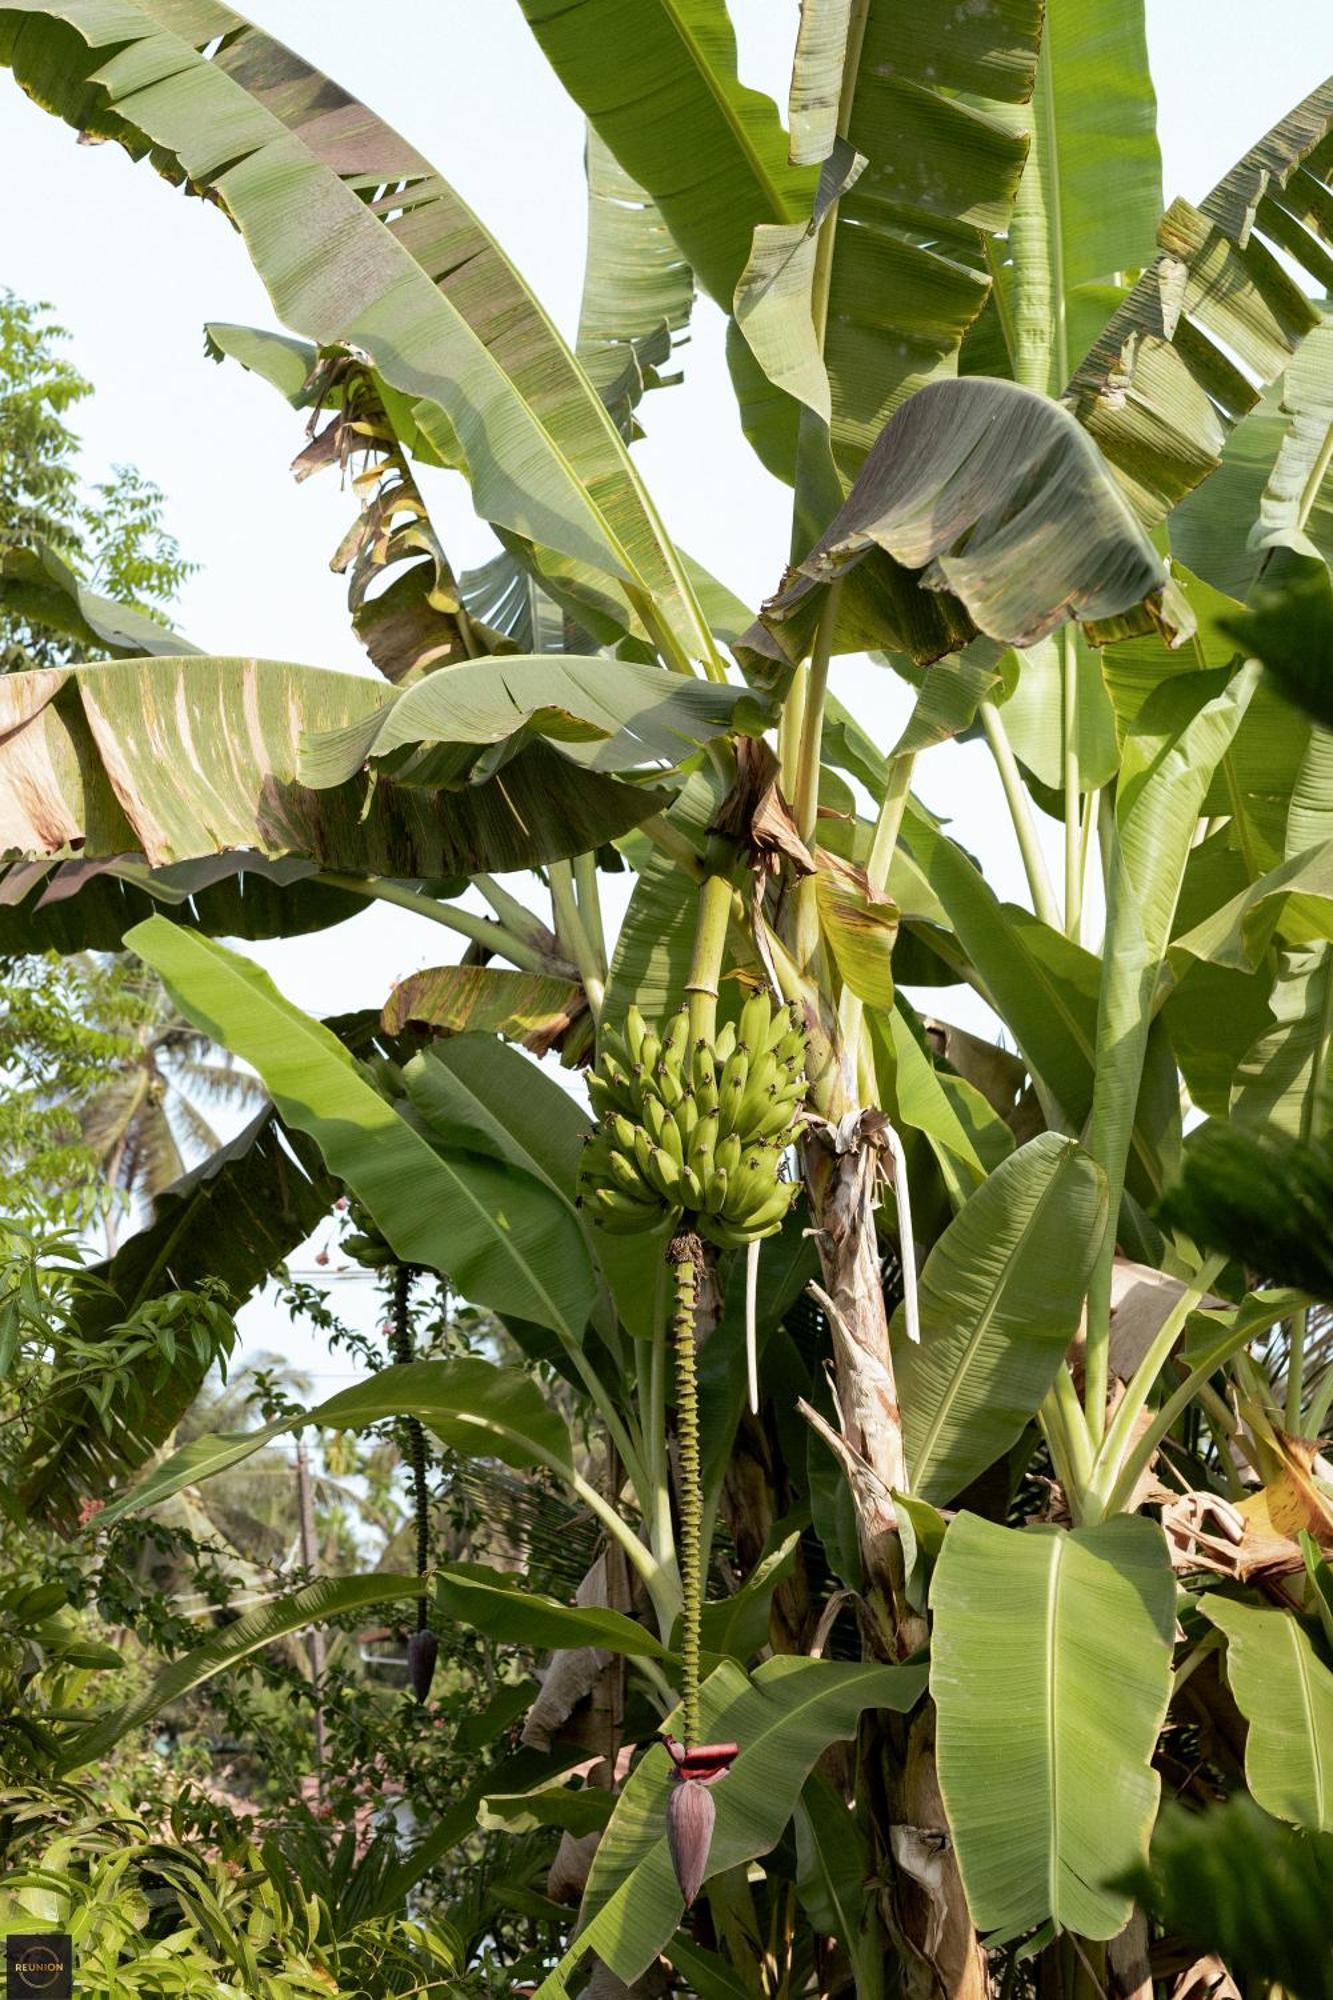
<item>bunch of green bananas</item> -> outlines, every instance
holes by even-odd
[[[735,1248],[777,1231],[796,1192],[796,1184],[780,1177],[782,1155],[794,1136],[806,1087],[804,1033],[793,1010],[777,1008],[762,991],[747,999],[738,1024],[726,1024],[711,1043],[692,1037],[686,1008],[671,1018],[660,1037],[648,1028],[636,1007],[628,1009],[622,1034],[603,1026],[598,1066],[589,1078],[589,1092],[601,1124],[585,1145],[579,1172],[579,1197],[595,1224],[620,1235],[650,1230],[688,1215],[691,1225],[719,1247]]]

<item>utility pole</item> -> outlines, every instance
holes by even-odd
[[[312,1625],[308,1631],[307,1646],[314,1696],[314,1740],[317,1803],[322,1807],[324,1795],[325,1733],[323,1698],[323,1683],[326,1659],[324,1636],[320,1627]],[[313,1493],[308,1459],[303,1439],[298,1439],[296,1457],[300,1539],[302,1563],[308,1574],[314,1575],[317,1557]]]

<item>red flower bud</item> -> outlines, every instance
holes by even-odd
[[[412,1632],[408,1641],[408,1660],[411,1682],[417,1702],[424,1705],[429,1695],[438,1655],[438,1638],[432,1631],[425,1629]]]
[[[673,1867],[687,1908],[693,1904],[705,1877],[717,1809],[707,1783],[692,1778],[672,1784],[667,1803],[667,1836]]]

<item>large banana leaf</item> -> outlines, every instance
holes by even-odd
[[[1054,0],[1047,6],[1031,114],[1023,119],[1032,138],[1008,238],[1008,258],[997,274],[1001,320],[1007,334],[1015,380],[1042,391],[1056,394],[1104,324],[1127,274],[1151,263],[1162,205],[1160,160],[1155,133],[1155,100],[1148,67],[1143,0]]]
[[[963,1513],[951,1524],[932,1581],[933,1630],[931,1688],[938,1712],[938,1774],[972,1916],[979,1930],[1013,1933],[1047,1921],[1095,1940],[1115,1936],[1130,1915],[1131,1898],[1113,1886],[1145,1859],[1161,1783],[1150,1762],[1169,1699],[1176,1588],[1162,1530],[1142,1518],[1125,1516],[1072,1532],[1045,1525],[1015,1531]]]
[[[1309,1637],[1291,1611],[1261,1608],[1211,1592],[1201,1600],[1200,1609],[1227,1638],[1227,1680],[1249,1727],[1245,1757],[1246,1781],[1259,1804],[1278,1817],[1321,1832],[1333,1832],[1333,1675],[1317,1656]]]
[[[0,683],[0,852],[39,858],[75,847],[86,861],[142,852],[152,864],[192,861],[228,849],[253,849],[272,857],[300,855],[333,872],[427,879],[517,868],[587,850],[623,832],[666,803],[666,794],[578,768],[546,741],[532,741],[506,767],[502,781],[468,786],[444,799],[389,783],[378,785],[368,807],[361,779],[315,793],[297,776],[302,736],[363,726],[380,713],[382,684],[338,673],[271,662],[196,657],[126,661],[5,676]]]
[[[792,88],[793,132],[802,118],[807,159],[834,157],[835,131],[864,165],[841,193],[828,245],[810,246],[804,286],[785,302],[785,351],[809,349],[818,393],[801,397],[829,423],[834,459],[844,479],[853,479],[894,408],[924,383],[956,372],[959,344],[987,301],[987,245],[1007,228],[1027,146],[1011,110],[1031,94],[1043,11],[1035,0],[1009,0],[1001,7],[943,12],[896,0],[849,8],[843,0],[810,0],[804,8]],[[795,248],[795,231],[763,225],[756,232],[754,251],[736,303],[746,332],[754,323],[741,312],[746,284],[779,249]]]
[[[1091,1266],[1105,1221],[1106,1179],[1078,1144],[1049,1133],[1038,1136],[1002,1164],[968,1200],[932,1248],[919,1277],[920,1344],[907,1341],[895,1321],[895,1366],[913,1494],[939,1504],[949,1501],[1011,1446],[1039,1408],[1075,1335]]]
[[[1073,617],[1096,643],[1159,627],[1173,636],[1192,630],[1192,616],[1089,437],[1056,402],[1008,382],[969,378],[928,384],[898,409],[877,439],[840,513],[770,602],[746,641],[760,657],[801,657],[830,586],[860,564],[868,564],[876,586],[877,625],[867,633],[862,617],[838,627],[837,650],[882,645],[927,665],[981,632],[1004,645],[1030,646]]]
[[[258,1070],[284,1120],[316,1141],[328,1167],[358,1195],[401,1260],[441,1270],[468,1300],[551,1327],[569,1342],[581,1336],[596,1285],[583,1234],[565,1203],[534,1177],[468,1152],[438,1151],[389,1104],[330,1030],[286,1002],[256,965],[155,917],[128,934],[125,943],[154,968],[187,1018]]]
[[[90,1269],[73,1324],[78,1338],[92,1344],[166,1291],[190,1290],[205,1275],[223,1282],[235,1311],[326,1215],[338,1191],[309,1141],[297,1134],[282,1134],[273,1110],[265,1108],[235,1139],[157,1198],[149,1224],[124,1242],[111,1259]],[[131,1380],[121,1380],[112,1404],[103,1412],[87,1389],[74,1386],[43,1404],[36,1414],[22,1469],[21,1494],[30,1512],[68,1524],[84,1496],[102,1497],[112,1479],[134,1471],[165,1442],[198,1393],[211,1362],[211,1351],[195,1353],[180,1345],[172,1360],[156,1354],[137,1363]]]
[[[912,1666],[849,1665],[780,1655],[759,1666],[750,1682],[734,1663],[725,1663],[710,1676],[701,1693],[701,1727],[707,1740],[737,1740],[741,1751],[727,1776],[715,1789],[716,1821],[708,1865],[710,1877],[770,1851],[796,1808],[806,1777],[829,1742],[854,1734],[860,1714],[868,1707],[910,1710],[924,1688],[924,1669]],[[632,1773],[599,1845],[586,1890],[578,1935],[564,1958],[538,1989],[538,2000],[565,2000],[577,1967],[590,1949],[621,1979],[632,1984],[652,1963],[680,1922],[682,1902],[667,1850],[665,1813],[672,1768],[664,1746],[652,1748]]]
[[[1151,1037],[1154,1003],[1172,929],[1183,875],[1210,780],[1232,742],[1258,678],[1252,663],[1228,679],[1227,669],[1165,681],[1143,705],[1126,739],[1116,797],[1116,836],[1112,851],[1093,1098],[1086,1143],[1109,1177],[1112,1219],[1090,1297],[1090,1319],[1103,1318],[1109,1303],[1110,1258],[1140,1088]]]
[[[346,785],[367,762],[399,782],[424,787],[486,783],[537,737],[558,741],[581,768],[602,774],[621,773],[649,764],[676,764],[728,730],[758,736],[773,720],[773,704],[746,688],[687,679],[627,660],[536,655],[499,657],[430,674],[346,727],[306,735],[297,765],[302,781],[320,789]]]
[[[1130,292],[1072,376],[1066,398],[1120,475],[1142,519],[1154,524],[1219,464],[1227,432],[1258,401],[1259,387],[1277,378],[1319,319],[1317,308],[1264,241],[1265,236],[1321,283],[1326,278],[1333,221],[1327,190],[1333,91],[1332,79],[1319,86],[1256,144],[1195,209],[1182,199],[1172,203],[1157,232],[1161,254]]]
[[[355,1429],[397,1417],[415,1416],[453,1450],[523,1468],[540,1465],[567,1476],[573,1469],[572,1447],[564,1422],[543,1398],[534,1380],[519,1371],[469,1356],[446,1362],[419,1361],[385,1369],[316,1406],[249,1433],[209,1435],[192,1440],[133,1488],[110,1501],[102,1517],[107,1524],[158,1505],[180,1491],[234,1467],[277,1438],[310,1426]]]
[[[753,228],[759,222],[804,222],[810,211],[816,175],[789,162],[787,138],[772,100],[738,82],[734,32],[723,0],[520,0],[523,12],[555,72],[625,172],[649,194],[700,283],[726,311],[748,256]]]
[[[65,954],[86,950],[117,951],[127,928],[157,912],[170,914],[174,922],[210,935],[245,939],[300,935],[346,921],[365,907],[363,897],[321,881],[316,863],[291,857],[271,861],[251,849],[155,868],[130,855],[101,860],[25,861],[0,868],[0,956],[52,950]]]
[[[708,643],[687,585],[608,410],[536,301],[478,220],[417,150],[333,82],[217,0],[197,0],[185,11],[170,0],[20,0],[0,10],[0,58],[37,100],[85,133],[114,139],[173,179],[214,198],[239,227],[280,320],[320,345],[357,348],[389,384],[441,461],[466,471],[479,513],[511,532],[540,567],[547,549],[599,573],[628,625],[634,592],[647,597],[684,648],[707,656]]]
[[[647,1629],[622,1613],[604,1606],[570,1606],[534,1590],[520,1577],[477,1563],[449,1563],[434,1572],[435,1597],[444,1613],[501,1642],[535,1652],[574,1647],[592,1647],[630,1657],[663,1658],[665,1650]]]
[[[74,1737],[62,1754],[62,1770],[67,1773],[99,1759],[136,1728],[219,1673],[288,1634],[341,1615],[419,1595],[420,1579],[386,1572],[321,1579],[285,1597],[246,1613],[197,1647],[172,1662],[142,1694]]]

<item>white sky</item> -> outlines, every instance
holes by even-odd
[[[51,305],[72,336],[68,352],[98,392],[77,414],[91,477],[120,459],[134,462],[169,495],[169,525],[201,570],[186,586],[175,622],[203,647],[364,671],[364,658],[346,626],[342,582],[326,566],[351,512],[329,473],[297,489],[286,468],[301,443],[300,421],[264,382],[203,358],[202,327],[208,319],[274,325],[266,297],[226,220],[178,194],[111,146],[87,148],[0,75],[0,185],[8,191],[0,237],[0,285]],[[370,35],[363,0],[254,0],[261,23],[361,96],[447,174],[496,235],[569,336],[577,321],[584,220],[581,118],[554,81],[513,0],[401,0]],[[1333,68],[1333,7],[1317,0],[1148,0],[1150,52],[1159,99],[1165,194],[1198,198],[1254,140]],[[750,603],[775,586],[786,552],[789,495],[762,472],[740,436],[722,357],[719,312],[701,300],[685,357],[686,386],[651,396],[641,411],[648,434],[637,455],[671,530]],[[381,907],[332,932],[255,950],[293,1000],[317,1013],[380,1003],[395,978],[455,954],[447,932]],[[918,790],[977,854],[1000,894],[1025,896],[1007,819],[982,746],[938,749],[919,768]],[[731,0],[745,79],[784,102],[797,0]],[[834,684],[882,744],[893,740],[910,701],[887,672],[844,662]],[[486,556],[492,545],[455,479],[437,517],[457,569]],[[260,1306],[245,1316],[250,1339],[293,1347],[273,1315]]]

